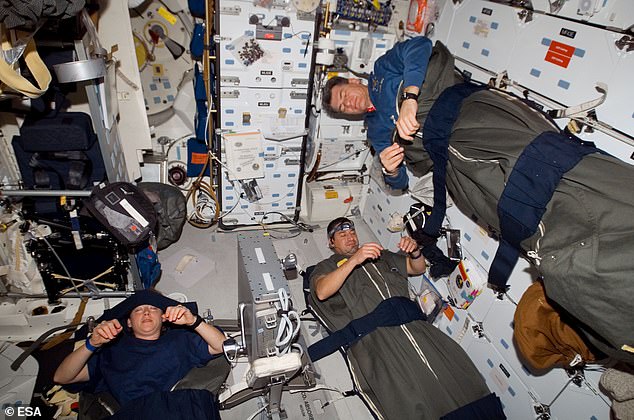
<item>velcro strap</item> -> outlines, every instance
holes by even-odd
[[[590,153],[601,152],[593,143],[582,141],[574,136],[556,132],[545,132],[536,137],[522,152],[513,168],[499,201],[497,209],[500,223],[501,242],[489,272],[489,283],[504,289],[519,256],[522,241],[530,237],[536,232],[547,206],[564,174],[574,167],[583,157]]]

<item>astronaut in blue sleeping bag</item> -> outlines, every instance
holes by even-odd
[[[219,329],[204,322],[200,316],[195,314],[187,307],[152,290],[142,290],[112,309],[118,313],[106,313],[83,345],[67,356],[56,370],[54,377],[55,382],[62,384],[88,382],[95,393],[109,392],[124,410],[128,406],[137,406],[135,410],[145,403],[156,408],[163,403],[173,408],[174,401],[167,403],[162,400],[176,398],[168,391],[193,368],[203,366],[216,356],[223,353],[222,344],[226,337]],[[179,402],[190,406],[199,405],[205,411],[213,408],[213,397],[204,396],[205,402],[188,400]],[[196,418],[206,417],[201,413],[197,413]],[[166,323],[171,323],[173,328],[166,328]],[[204,407],[209,402],[212,407]],[[156,401],[157,395],[162,401]]]

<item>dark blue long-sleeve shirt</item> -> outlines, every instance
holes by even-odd
[[[399,87],[416,86],[420,88],[424,82],[428,64],[432,50],[432,41],[422,36],[398,43],[375,62],[373,72],[370,76],[368,84],[370,99],[377,111],[366,114],[366,120],[368,128],[368,137],[377,154],[392,144],[392,133],[395,127],[395,123],[398,119],[397,104]],[[405,168],[402,164],[396,177],[385,177],[387,184],[394,188],[401,189],[407,187],[408,179]]]

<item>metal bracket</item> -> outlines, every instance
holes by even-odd
[[[485,336],[482,322],[478,321],[477,321],[473,323],[472,328],[473,333],[478,337],[476,338],[484,338]]]
[[[552,14],[556,14],[560,11],[564,4],[565,4],[566,0],[549,0],[550,13]]]
[[[615,46],[620,50],[627,52],[634,50],[634,37],[629,35],[623,35],[619,40],[615,41]]]
[[[540,403],[538,403],[533,406],[534,410],[537,415],[536,419],[539,420],[547,420],[551,419],[550,407],[547,405]]]
[[[523,9],[518,12],[518,16],[520,20],[525,22],[526,23],[530,23],[533,19],[533,10]]]

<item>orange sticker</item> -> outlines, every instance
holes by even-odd
[[[574,53],[575,49],[575,47],[568,45],[555,41],[551,41],[551,43],[548,50],[571,58]]]
[[[194,164],[201,164],[201,165],[206,163],[208,158],[206,153],[192,153],[191,156],[191,163]]]
[[[463,279],[467,281],[468,275],[465,269],[464,265],[465,264],[461,261],[458,266]]]
[[[328,199],[337,199],[338,197],[338,192],[335,190],[326,190],[325,193],[325,198]]]
[[[450,306],[446,306],[443,311],[444,314],[448,319],[450,322],[453,318],[455,313],[454,312],[454,311]]]
[[[560,66],[564,68],[567,68],[571,59],[572,58],[559,54],[553,52],[553,51],[549,50],[546,55],[545,60],[554,64]]]

